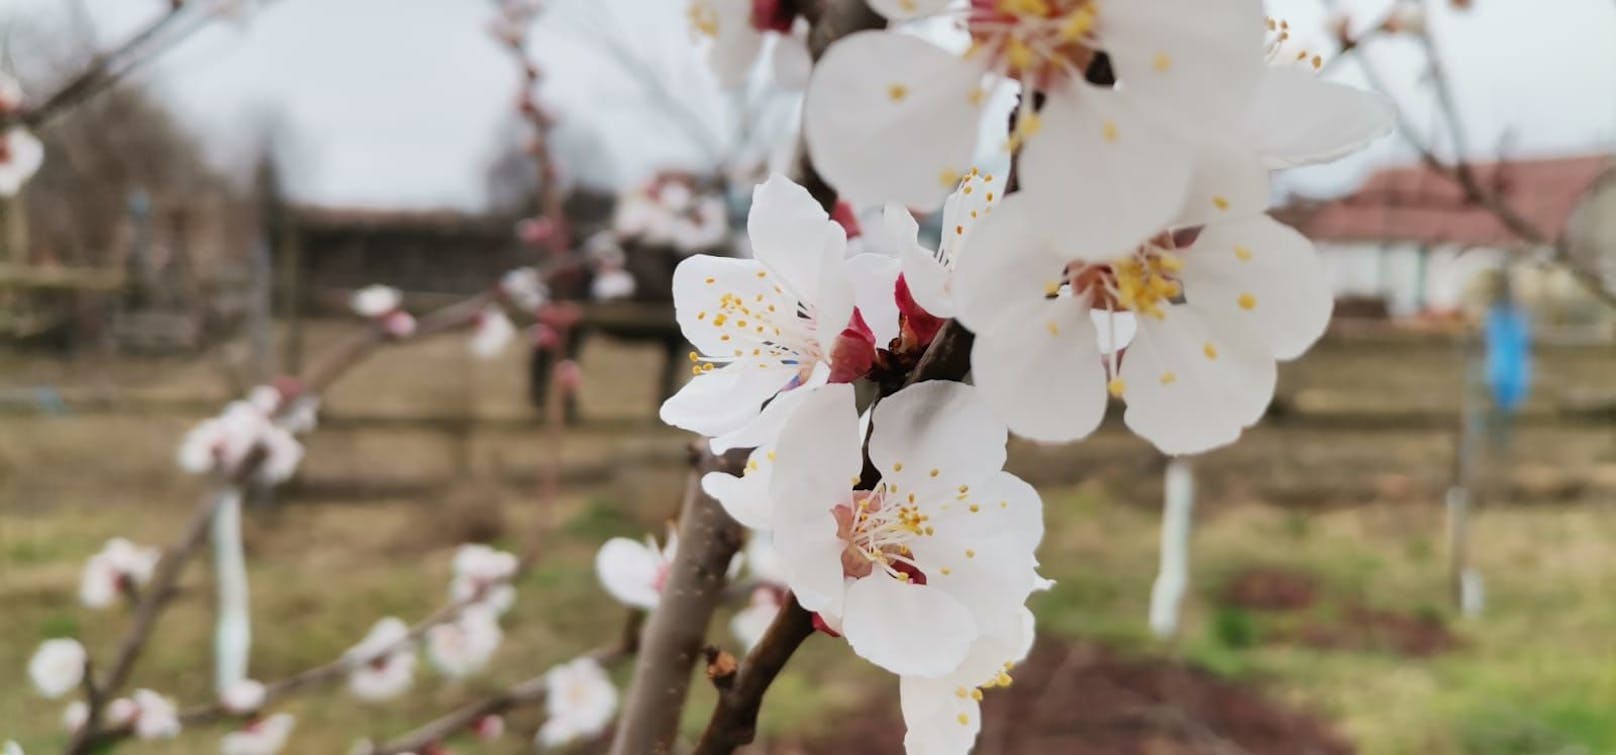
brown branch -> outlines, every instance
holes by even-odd
[[[168,45],[152,46],[157,49],[145,49],[152,41],[173,28],[197,3],[173,2],[164,12],[111,51],[95,55],[80,72],[59,87],[38,106],[0,114],[0,130],[15,125],[38,129],[56,116],[111,86],[134,70],[154,53],[167,49]],[[199,28],[199,24],[183,31],[187,34]]]
[[[100,727],[102,708],[127,682],[166,604],[177,594],[179,579],[186,565],[194,556],[205,539],[214,512],[227,495],[240,495],[240,483],[252,475],[264,458],[262,451],[255,449],[243,462],[234,478],[205,496],[188,523],[183,537],[164,553],[149,587],[136,610],[133,621],[120,643],[119,649],[104,681],[97,683],[88,679],[89,691],[86,698],[88,716],[84,725],[76,731],[66,750],[69,755],[80,755],[87,753],[115,732],[104,732]]]
[[[486,716],[498,715],[513,709],[540,704],[548,693],[544,674],[514,684],[484,699],[472,702],[370,751],[368,755],[396,755],[427,750],[431,745],[442,742],[452,735],[470,728]],[[590,652],[586,655],[605,666],[635,654],[644,613],[634,610],[629,615],[619,640]]]
[[[728,565],[744,543],[745,529],[728,516],[719,503],[701,490],[701,477],[710,470],[736,474],[747,459],[744,450],[717,457],[705,452],[705,441],[697,441],[702,447],[695,452],[678,527],[678,545],[661,600],[646,624],[624,708],[610,751],[616,755],[671,752],[692,676],[713,613],[724,598]]]

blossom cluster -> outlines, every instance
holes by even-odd
[[[784,586],[824,631],[844,637],[853,652],[898,675],[910,753],[967,753],[980,726],[978,703],[1030,650],[1034,619],[1026,607],[1030,595],[1053,586],[1039,574],[1035,551],[1043,535],[1042,501],[1032,486],[1003,470],[1009,434],[1041,442],[1069,442],[1093,434],[1114,401],[1126,426],[1166,454],[1197,454],[1231,442],[1262,417],[1273,395],[1277,361],[1297,358],[1323,334],[1333,309],[1330,289],[1310,241],[1268,216],[1271,171],[1336,159],[1389,132],[1394,118],[1384,98],[1317,78],[1322,58],[1295,46],[1285,23],[1264,17],[1261,0],[1204,3],[1191,0],[871,0],[891,26],[841,37],[815,62],[805,93],[803,134],[812,166],[846,204],[880,214],[878,242],[851,256],[847,233],[803,188],[776,174],[755,189],[747,224],[753,259],[691,256],[674,273],[675,314],[692,351],[692,379],[660,409],[665,422],[709,437],[713,451],[753,448],[741,474],[709,473],[702,485],[741,524],[772,537]],[[697,30],[714,39],[715,64],[756,51],[755,36],[793,28],[787,4],[695,1],[690,12]],[[969,336],[969,374],[917,375],[914,367],[947,327]],[[1019,100],[987,162],[1012,165],[1009,175],[976,168],[985,111],[999,92]],[[964,31],[970,42],[962,52],[932,42],[937,20]],[[915,212],[940,206],[940,240],[924,243]],[[852,384],[876,384],[873,406]]]
[[[187,432],[177,450],[177,462],[184,471],[193,474],[236,475],[245,463],[253,463],[252,477],[260,483],[272,485],[284,482],[294,474],[304,455],[304,448],[294,435],[313,430],[318,410],[318,398],[301,394],[296,385],[256,386],[244,400],[233,401],[218,415],[203,421]]]

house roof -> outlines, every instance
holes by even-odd
[[[1423,164],[1386,168],[1374,173],[1358,191],[1343,198],[1321,202],[1295,202],[1275,214],[1318,242],[1403,242],[1495,247],[1520,241],[1488,212],[1466,202],[1459,184]],[[1616,159],[1602,154],[1543,159],[1471,164],[1478,181],[1500,192],[1504,200],[1553,237],[1563,235],[1570,217],[1590,188],[1616,165]]]

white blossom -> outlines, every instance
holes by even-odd
[[[767,47],[774,82],[782,89],[799,90],[806,84],[811,63],[807,46],[806,25],[795,21],[792,3],[781,0],[691,0],[688,13],[692,27],[698,36],[708,40],[708,60],[721,85],[728,89],[739,88],[746,83],[759,58]]]
[[[1128,253],[1109,258],[1080,256],[1081,246],[1040,237],[1025,223],[1033,209],[1012,195],[977,232],[977,240],[995,253],[965,257],[960,267],[959,318],[977,334],[972,353],[973,377],[985,398],[1017,434],[1043,441],[1073,440],[1094,431],[1104,414],[1108,393],[1127,402],[1126,424],[1168,454],[1197,453],[1229,442],[1261,417],[1273,393],[1277,360],[1298,357],[1326,330],[1333,301],[1323,268],[1306,238],[1260,213],[1209,223],[1189,246],[1179,249],[1171,233],[1159,234]],[[1113,315],[1129,315],[1128,328],[1137,330],[1125,354],[1106,353],[1101,342]],[[1093,313],[1104,314],[1097,328]]]
[[[900,679],[900,704],[906,727],[905,748],[907,755],[965,755],[970,752],[981,727],[980,703],[986,691],[1010,685],[1012,679],[1009,672],[1014,665],[1025,659],[1033,643],[1034,618],[1030,611],[1022,608],[994,620],[972,645],[964,661],[952,673],[936,678],[905,676]]]
[[[500,291],[517,307],[529,313],[535,312],[549,301],[549,291],[538,271],[530,267],[512,269],[503,275],[500,282]]]
[[[88,721],[88,705],[83,701],[74,701],[64,708],[61,720],[63,729],[70,733],[75,732]]]
[[[239,730],[228,733],[222,738],[220,748],[221,755],[276,755],[284,749],[297,720],[292,714],[280,713],[258,720],[252,721]]]
[[[84,648],[76,639],[58,638],[44,641],[31,658],[28,668],[29,676],[38,693],[49,699],[59,698],[77,688],[83,679],[88,656]]]
[[[191,429],[182,440],[176,457],[181,469],[193,474],[203,474],[216,471],[231,475],[256,448],[260,448],[263,455],[254,477],[265,484],[278,484],[290,478],[303,458],[304,448],[289,431],[251,401],[243,400],[230,403],[220,415],[203,421]],[[312,423],[311,417],[298,420]]]
[[[439,671],[449,678],[465,678],[485,668],[502,641],[503,635],[495,615],[491,609],[479,605],[464,608],[455,620],[431,627],[426,634],[426,647],[428,658]]]
[[[14,741],[7,740],[0,748],[0,754],[7,755],[25,755],[20,745]]]
[[[759,420],[765,401],[801,388],[855,379],[867,372],[875,356],[876,334],[857,312],[853,279],[857,270],[867,277],[883,265],[895,280],[898,266],[891,260],[845,259],[847,236],[803,188],[776,174],[755,190],[747,227],[756,260],[695,255],[682,261],[674,273],[673,289],[676,317],[685,336],[698,350],[691,355],[695,377],[661,406],[660,417],[669,424],[713,437],[715,450],[736,446],[731,434],[744,433]],[[771,435],[753,428],[754,435]]]
[[[366,701],[382,701],[398,696],[411,686],[417,659],[413,643],[408,640],[408,627],[403,621],[394,617],[386,617],[377,622],[364,639],[344,656],[349,666],[348,687],[353,696]]]
[[[133,725],[139,717],[141,707],[133,700],[126,697],[112,699],[107,705],[103,714],[103,722],[110,727],[125,727]]]
[[[236,681],[225,688],[220,694],[220,702],[227,711],[240,715],[248,714],[259,710],[265,702],[267,690],[264,684],[256,680],[250,679],[242,679]]]
[[[481,544],[472,543],[460,545],[453,559],[453,575],[450,586],[450,599],[455,602],[476,601],[477,605],[488,608],[496,614],[503,614],[514,604],[517,590],[509,583],[520,565],[516,555]]]
[[[582,657],[551,669],[545,674],[547,719],[537,734],[536,743],[543,747],[553,748],[600,734],[610,723],[617,709],[617,691],[599,663],[588,657]]]
[[[945,676],[961,664],[971,646],[996,619],[1018,609],[1039,585],[1034,550],[1042,536],[1042,505],[1036,490],[1004,471],[1006,429],[967,384],[929,380],[904,389],[875,405],[867,453],[883,477],[873,490],[854,490],[864,465],[860,424],[850,386],[832,385],[815,392],[788,420],[779,440],[771,493],[774,504],[774,541],[788,584],[800,604],[843,633],[856,653],[897,674],[932,677]]]
[[[122,595],[139,589],[150,581],[161,555],[159,549],[152,547],[140,547],[123,538],[114,538],[107,541],[102,550],[89,559],[82,575],[79,594],[81,603],[88,608],[104,608],[111,605]]]
[[[43,145],[38,138],[21,126],[13,126],[0,133],[0,197],[8,197],[16,195],[24,184],[36,173],[43,163],[45,151]]]
[[[489,305],[477,316],[472,335],[468,343],[468,348],[472,355],[479,359],[491,359],[499,355],[514,339],[517,328],[499,305]]]
[[[632,275],[625,270],[612,268],[604,268],[596,272],[591,284],[591,297],[597,300],[606,301],[631,297],[635,293],[637,285]]]
[[[136,712],[133,724],[135,735],[141,739],[170,739],[178,736],[182,728],[178,716],[178,710],[172,699],[148,689],[138,689],[131,693]]]
[[[379,318],[399,309],[402,303],[402,294],[398,289],[380,284],[373,284],[354,292],[350,300],[350,308],[359,316],[372,319]]]
[[[678,545],[677,535],[670,526],[665,546],[659,547],[653,537],[648,535],[643,543],[622,537],[609,539],[596,554],[595,564],[597,575],[602,585],[612,597],[628,606],[652,610],[656,606],[664,589]]]

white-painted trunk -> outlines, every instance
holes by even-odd
[[[1189,546],[1194,498],[1194,477],[1191,462],[1181,458],[1169,459],[1164,475],[1165,479],[1164,511],[1162,523],[1159,572],[1152,589],[1149,614],[1149,624],[1154,634],[1162,639],[1173,636],[1178,629],[1180,606],[1188,585],[1189,571]]]
[[[212,523],[212,543],[215,559],[215,578],[217,589],[217,624],[215,637],[216,687],[221,692],[231,685],[246,678],[251,639],[248,586],[241,532],[242,493],[238,488],[232,488],[223,494]]]

